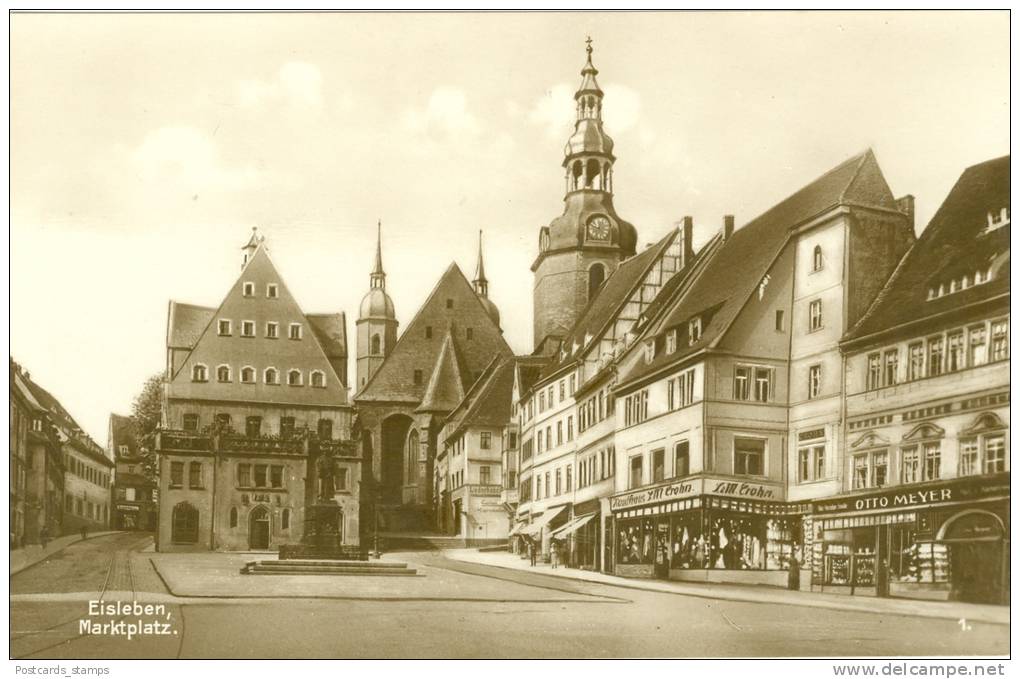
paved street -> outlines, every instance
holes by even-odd
[[[309,658],[402,657],[509,658],[530,657],[699,657],[734,656],[983,655],[1008,654],[1009,627],[975,622],[967,632],[952,620],[922,619],[907,616],[719,600],[662,592],[644,591],[458,561],[433,553],[390,555],[418,569],[422,577],[396,578],[305,576],[235,576],[236,568],[252,555],[210,554],[161,555],[143,551],[152,539],[140,534],[119,534],[78,543],[11,578],[11,654],[19,658]],[[83,634],[78,620],[88,619],[88,601],[102,598],[106,603],[132,601],[166,606],[157,614],[125,614],[93,619],[98,622],[158,621],[168,626],[168,634],[133,637]]]

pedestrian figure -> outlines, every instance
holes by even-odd
[[[40,540],[42,548],[45,549],[50,537],[48,529],[45,525],[40,532]]]
[[[80,531],[82,541],[83,540],[87,539],[88,535],[88,529],[86,525],[82,525]]]
[[[535,547],[534,543],[529,543],[530,564],[532,567],[536,566],[536,559],[537,559]]]
[[[550,548],[550,559],[553,570],[557,568],[559,560],[559,551],[558,547],[556,543],[551,543]]]

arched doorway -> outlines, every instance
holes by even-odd
[[[962,511],[947,519],[937,533],[937,540],[949,546],[950,557],[951,599],[976,603],[1008,603],[1009,557],[1007,535],[1002,519],[998,515],[985,510],[972,509]]]
[[[172,519],[171,542],[177,544],[193,544],[198,542],[198,534],[199,514],[197,509],[189,503],[181,502],[174,506],[172,513]]]
[[[270,540],[270,532],[271,520],[269,510],[263,506],[257,506],[250,512],[249,519],[249,548],[253,550],[264,550],[269,548]]]
[[[381,503],[399,505],[402,500],[402,489],[404,478],[404,450],[408,431],[413,423],[409,416],[397,414],[384,419],[381,425],[380,458],[380,477]]]

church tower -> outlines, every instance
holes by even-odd
[[[485,275],[482,248],[482,232],[480,229],[479,234],[479,246],[475,277],[472,282],[472,286],[486,312],[493,321],[497,327],[500,327],[500,314],[497,307],[488,297],[488,281]]]
[[[564,152],[565,184],[564,213],[540,230],[538,255],[531,268],[534,274],[534,344],[537,354],[556,351],[558,342],[566,335],[605,280],[623,260],[635,254],[637,236],[635,228],[616,214],[613,204],[613,141],[603,130],[602,111],[603,93],[596,80],[597,71],[592,62],[591,38],[587,42],[587,61],[581,72],[582,82],[574,97],[576,102],[575,131],[568,140]]]
[[[383,269],[381,251],[381,220],[377,228],[377,246],[374,269],[370,275],[370,290],[362,300],[357,324],[356,392],[363,388],[391,351],[396,342],[398,323],[392,301],[385,291],[385,274]]]

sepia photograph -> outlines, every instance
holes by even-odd
[[[660,672],[748,672],[753,658],[764,676],[1006,676],[1011,653],[1010,422],[1010,11],[336,11],[10,11],[9,19],[9,675],[156,676],[384,671],[388,663],[306,663],[359,660],[669,660]],[[587,663],[583,672],[608,676],[657,666]],[[571,672],[581,665],[501,666],[504,673]],[[421,671],[475,674],[468,663],[442,663]]]

